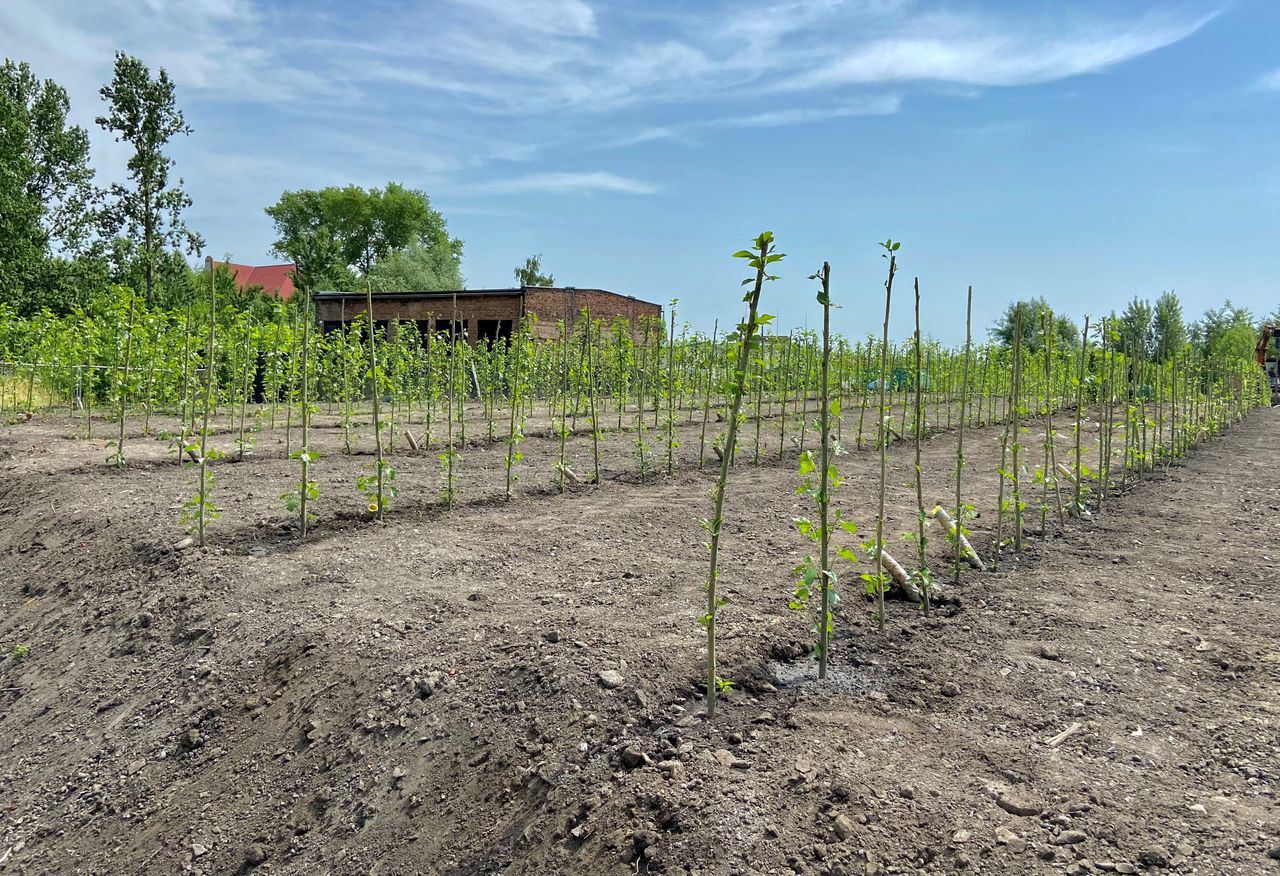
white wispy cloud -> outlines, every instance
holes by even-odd
[[[1258,79],[1254,86],[1259,90],[1280,92],[1280,68],[1265,74]]]
[[[900,111],[902,104],[901,96],[894,94],[869,97],[828,107],[797,107],[712,119],[700,124],[705,127],[738,128],[758,128],[787,126],[812,123],[847,117],[874,115],[890,115]]]
[[[443,0],[430,4],[387,2],[363,4],[356,15],[333,0],[307,5],[306,14],[269,0],[0,0],[0,55],[32,62],[35,72],[69,88],[74,119],[92,131],[96,163],[108,179],[121,174],[126,150],[92,123],[100,108],[96,90],[110,78],[114,50],[124,50],[170,72],[195,135],[175,145],[179,172],[194,180],[203,164],[224,174],[203,199],[220,209],[257,213],[284,188],[352,181],[367,185],[394,179],[451,195],[572,192],[644,196],[659,190],[652,182],[612,172],[599,149],[664,140],[698,142],[720,132],[784,127],[904,111],[915,94],[970,100],[989,88],[1028,86],[1106,70],[1186,39],[1213,17],[1217,0],[1186,0],[1160,14],[1135,15],[1105,2],[1042,5],[965,3],[960,0],[715,0],[670,6],[599,0]],[[1280,88],[1279,70],[1263,79],[1262,87]]]
[[[793,107],[695,120],[685,123],[645,128],[603,141],[600,145],[606,148],[617,148],[664,140],[692,143],[699,139],[699,135],[718,130],[787,127],[819,123],[847,117],[889,115],[899,112],[902,106],[902,97],[895,93],[845,101],[831,106]]]
[[[542,192],[546,193],[606,191],[637,195],[648,195],[658,191],[658,187],[648,182],[603,171],[585,172],[552,172],[528,174],[516,177],[492,180],[473,186],[473,191],[485,194],[514,194],[530,192]]]
[[[270,107],[302,115],[338,117],[343,110],[373,105],[435,117],[528,117],[558,113],[608,113],[637,108],[706,103],[727,108],[757,99],[762,92],[812,93],[838,91],[843,100],[856,88],[917,83],[963,86],[1016,86],[1047,82],[1106,69],[1185,39],[1213,17],[1213,9],[1198,15],[1091,16],[1068,4],[1041,15],[972,7],[962,12],[918,0],[720,0],[641,18],[633,6],[580,0],[447,0],[434,4],[370,4],[356,17],[316,11],[301,21],[262,0],[149,0],[150,14],[139,15],[134,0],[9,0],[0,7],[0,52],[42,61],[50,73],[71,84],[100,83],[109,70],[111,50],[121,48],[169,70],[184,89],[196,90],[208,100]],[[277,34],[287,26],[289,48],[283,50]]]
[[[1067,23],[1064,28],[1023,30],[978,18],[941,14],[925,17],[924,26],[910,35],[884,37],[848,48],[840,56],[809,70],[797,72],[779,84],[781,89],[800,90],[841,85],[881,84],[888,82],[932,81],[980,86],[1014,86],[1038,84],[1099,71],[1181,41],[1213,19],[1214,13],[1185,21],[1149,17],[1126,21]]]

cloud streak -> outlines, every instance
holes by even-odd
[[[1260,77],[1254,85],[1258,90],[1274,92],[1280,92],[1280,67]]]
[[[830,106],[794,107],[698,120],[665,126],[648,127],[605,141],[602,145],[609,148],[618,148],[659,141],[697,142],[700,135],[720,130],[759,129],[805,125],[851,117],[893,115],[901,110],[903,98],[895,93],[848,101]]]
[[[224,172],[205,197],[193,187],[198,207],[256,214],[284,188],[354,182],[370,186],[393,179],[455,196],[545,194],[652,195],[660,187],[609,166],[600,149],[665,141],[698,144],[725,132],[747,132],[910,111],[913,98],[974,99],[993,87],[1026,87],[1104,71],[1187,39],[1214,17],[1216,0],[1183,0],[1180,13],[1130,15],[1101,0],[1037,6],[940,0],[706,0],[698,4],[599,0],[440,0],[436,3],[373,2],[354,15],[337,0],[319,0],[300,15],[295,4],[270,0],[5,0],[0,3],[0,54],[32,62],[37,75],[54,78],[70,90],[73,118],[91,131],[97,164],[109,180],[123,172],[124,147],[96,129],[97,89],[111,76],[112,54],[118,48],[169,70],[196,135],[174,144],[179,172],[194,180],[204,165]],[[1258,87],[1280,90],[1280,70],[1266,76]]]
[[[537,173],[486,182],[473,187],[472,191],[482,194],[500,194],[507,195],[533,192],[553,193],[613,192],[634,195],[647,195],[657,193],[658,187],[648,182],[603,171],[585,172],[553,172]]]
[[[1126,22],[1069,26],[1066,33],[1036,29],[1025,32],[994,26],[989,22],[943,15],[926,24],[922,34],[878,39],[852,48],[840,57],[812,69],[795,74],[778,85],[781,90],[804,90],[844,85],[859,85],[923,81],[979,86],[1028,86],[1101,71],[1183,40],[1214,19],[1215,13],[1186,22],[1147,18]]]

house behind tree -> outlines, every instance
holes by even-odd
[[[263,293],[287,300],[293,296],[295,289],[291,273],[296,269],[293,263],[259,266],[252,266],[229,262],[215,262],[215,267],[224,268],[233,274],[237,289],[242,292],[253,287],[260,287]]]

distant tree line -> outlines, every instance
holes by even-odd
[[[1235,306],[1229,299],[1222,306],[1206,310],[1200,319],[1189,323],[1185,320],[1180,299],[1173,291],[1165,291],[1154,301],[1135,296],[1121,313],[1105,314],[1115,348],[1134,357],[1157,362],[1165,362],[1190,350],[1204,358],[1247,357],[1253,353],[1261,324],[1280,324],[1280,308],[1258,321],[1247,308]],[[1070,318],[1053,310],[1043,296],[1011,303],[990,329],[991,339],[1005,346],[1012,344],[1020,313],[1022,342],[1029,350],[1038,351],[1044,347],[1046,315],[1053,328],[1055,346],[1079,346],[1081,326]],[[1101,318],[1093,317],[1092,326],[1100,326]]]
[[[120,181],[99,188],[91,162],[88,131],[68,121],[70,103],[66,90],[53,80],[36,78],[28,63],[5,60],[0,71],[0,301],[20,315],[46,309],[61,315],[86,306],[114,285],[127,286],[143,297],[148,306],[178,310],[192,299],[198,275],[187,258],[204,252],[206,241],[185,222],[192,203],[169,151],[175,138],[193,133],[176,101],[175,84],[163,68],[154,74],[140,59],[117,52],[111,81],[99,89],[104,108],[95,123],[130,148],[125,167],[101,168]],[[297,284],[304,288],[426,290],[461,288],[462,240],[449,235],[444,218],[432,208],[426,193],[389,182],[384,188],[337,187],[286,192],[267,211],[277,230],[274,252],[298,265]],[[235,299],[242,296],[231,273],[222,266],[214,281]],[[239,306],[254,306],[250,295]]]

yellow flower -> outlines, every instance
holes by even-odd
[[[377,502],[371,502],[368,506],[368,511],[371,513],[375,513],[379,511],[379,506]]]

